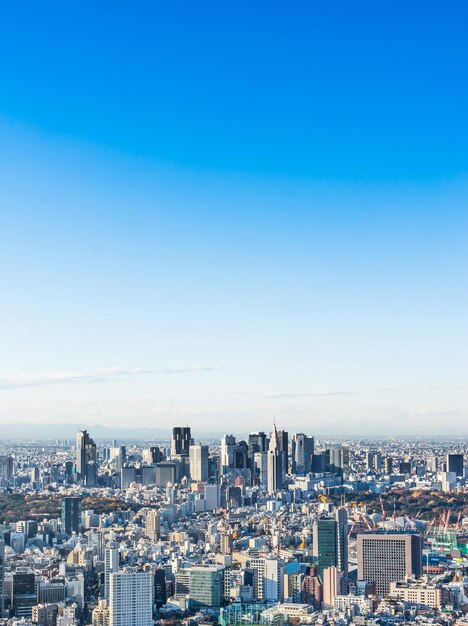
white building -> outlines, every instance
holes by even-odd
[[[138,571],[129,567],[128,569],[110,574],[109,599],[109,626],[153,626],[152,612],[153,602],[153,577],[151,572]]]

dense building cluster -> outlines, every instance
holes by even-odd
[[[169,441],[95,442],[86,430],[78,432],[75,442],[3,442],[0,459],[0,494],[4,515],[0,545],[1,624],[12,626],[150,626],[155,623],[286,624],[355,624],[359,626],[414,624],[468,625],[468,504],[453,511],[453,503],[468,495],[465,464],[466,450],[464,441],[413,441],[317,440],[303,433],[290,433],[273,426],[271,433],[253,432],[243,441],[228,433],[218,441],[195,442],[190,427],[174,427]],[[412,498],[417,493],[448,503],[440,514],[400,514],[388,507],[389,497],[402,492]],[[358,502],[363,495],[373,495],[379,503],[378,511]]]

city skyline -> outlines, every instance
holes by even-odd
[[[9,61],[0,81],[0,284],[1,294],[0,425],[20,423],[115,427],[164,428],[188,422],[197,433],[249,433],[251,420],[269,430],[274,416],[291,430],[334,435],[464,435],[468,414],[466,311],[468,303],[467,188],[467,93],[462,80],[468,47],[462,26],[468,9],[459,1],[443,9],[432,4],[394,2],[390,8],[363,2],[358,9],[339,2],[334,8],[299,3],[286,26],[280,5],[184,7],[98,7],[86,2],[64,12],[55,1],[41,7],[30,2],[2,8],[0,51]],[[44,40],[45,28],[55,31],[49,43]],[[88,35],[89,46],[82,46],[82,32]]]

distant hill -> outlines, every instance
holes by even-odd
[[[74,439],[79,430],[86,429],[94,439],[103,440],[110,440],[115,439],[128,441],[146,439],[169,439],[171,435],[171,428],[150,428],[138,427],[128,428],[110,427],[98,424],[94,425],[73,423],[69,424],[56,424],[0,423],[0,440],[26,440],[37,439],[41,440]],[[194,433],[195,437],[204,439],[217,438],[221,436],[221,432],[204,432],[197,428]]]

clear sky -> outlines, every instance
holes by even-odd
[[[162,428],[188,423],[198,432],[267,429],[276,415],[278,426],[312,433],[427,434],[465,433],[468,416],[468,208],[468,50],[466,2],[396,1],[209,2],[33,1],[2,3],[0,22],[0,421],[152,426]]]

